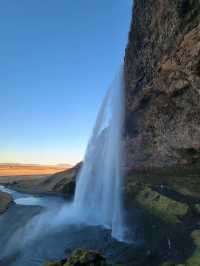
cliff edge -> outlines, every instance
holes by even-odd
[[[125,75],[126,97],[126,123],[125,138],[128,169],[163,167],[175,165],[183,166],[200,165],[200,0],[135,0],[129,40],[125,56]]]

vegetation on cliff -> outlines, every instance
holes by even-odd
[[[127,176],[124,193],[125,197],[125,203],[130,213],[134,213],[136,208],[139,212],[140,216],[136,233],[139,239],[144,239],[144,245],[154,256],[153,260],[155,265],[170,266],[176,266],[180,264],[187,266],[197,266],[196,262],[200,254],[200,250],[198,244],[200,211],[199,213],[200,199],[198,192],[200,187],[200,177],[199,172],[193,169],[173,169],[162,169],[162,171],[146,171],[132,172]],[[135,223],[135,216],[133,220]]]

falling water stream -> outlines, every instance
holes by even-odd
[[[90,223],[102,225],[111,229],[113,237],[123,241],[123,225],[121,200],[122,176],[122,137],[124,109],[123,74],[123,71],[121,71],[108,91],[101,106],[91,138],[88,145],[85,158],[84,163],[79,176],[75,193],[74,203],[74,207],[82,218],[84,217]]]
[[[72,202],[61,202],[57,205],[52,205],[46,208],[38,214],[33,216],[25,225],[17,229],[8,240],[3,250],[4,258],[16,253],[20,250],[24,250],[29,245],[35,243],[40,239],[45,239],[51,232],[61,232],[72,226],[100,226],[111,232],[112,237],[120,241],[125,241],[124,234],[125,228],[123,220],[121,194],[123,173],[122,172],[123,155],[122,148],[122,139],[124,116],[124,97],[123,74],[122,70],[109,89],[102,103],[86,152],[82,168],[78,177],[74,199]],[[14,263],[9,265],[19,265],[24,262],[20,261],[20,263]]]

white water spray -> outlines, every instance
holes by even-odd
[[[74,203],[74,207],[81,217],[85,217],[85,221],[91,224],[97,224],[102,225],[111,229],[113,237],[122,240],[123,238],[123,228],[121,199],[122,179],[122,136],[124,117],[124,95],[123,70],[121,70],[108,91],[101,106],[92,135],[87,148],[83,166],[79,175],[75,193]]]

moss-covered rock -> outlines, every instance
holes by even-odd
[[[61,266],[62,264],[58,262],[48,262],[43,265],[45,266]]]
[[[64,265],[65,266],[71,266],[80,265],[87,266],[85,265],[92,266],[111,266],[111,264],[107,262],[105,258],[98,253],[97,252],[82,250],[83,249],[79,249],[75,251],[74,251],[72,255],[67,261]]]
[[[167,266],[200,266],[200,248],[197,244],[199,234],[194,230],[199,229],[200,222],[199,218],[200,214],[200,180],[199,169],[195,167],[193,168],[151,169],[147,169],[144,171],[130,171],[126,178],[124,190],[125,200],[125,206],[129,209],[136,210],[139,214],[139,226],[137,230],[137,234],[141,235],[147,248],[152,250],[160,259],[160,261],[152,265]],[[135,222],[135,217],[132,221]]]
[[[177,201],[165,196],[154,190],[149,186],[145,184],[139,183],[135,183],[127,189],[131,189],[132,197],[134,198],[135,202],[144,208],[151,214],[165,221],[166,222],[173,224],[179,223],[181,218],[187,215],[189,211],[189,206],[185,203],[184,203]]]
[[[183,264],[178,264],[178,265],[173,263],[167,262],[161,265],[164,266],[200,266],[200,230],[196,230],[191,233],[191,236],[195,245],[195,249],[191,257],[187,259],[185,263]]]
[[[193,240],[196,247],[194,253],[192,255],[187,261],[185,265],[188,266],[199,266],[200,264],[200,230],[196,230],[192,232],[191,236]]]
[[[76,249],[72,254],[67,260],[64,260],[60,262],[48,262],[43,265],[46,266],[111,266],[114,264],[109,263],[106,259],[105,257],[98,253],[97,252],[80,249]]]
[[[144,187],[144,190],[140,191],[136,198],[136,200],[152,214],[166,221],[174,224],[179,222],[181,217],[184,217],[188,212],[189,208],[187,204],[181,203],[164,196],[148,187]]]
[[[160,186],[164,184],[171,189],[184,196],[188,196],[198,198],[200,194],[200,167],[192,167],[188,168],[178,167],[167,167],[169,168],[149,169],[138,171],[132,171],[128,173],[130,174],[126,177],[126,181],[128,187],[134,185],[134,182],[137,182],[153,186]]]

